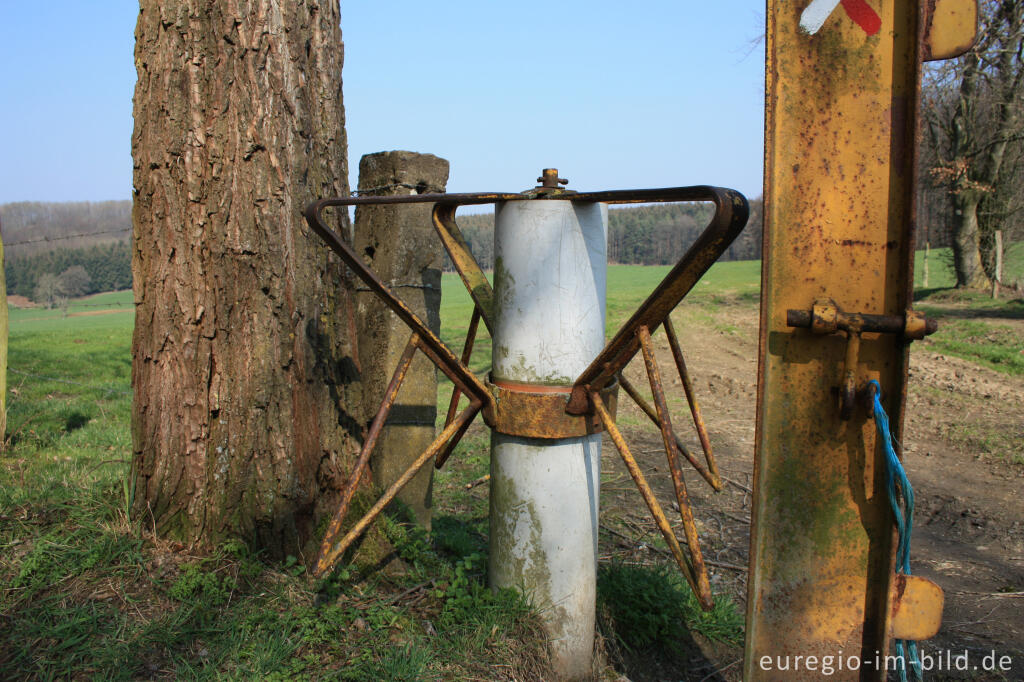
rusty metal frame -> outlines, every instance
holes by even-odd
[[[341,526],[358,485],[369,463],[369,457],[378,439],[388,415],[395,402],[402,383],[410,367],[418,345],[418,335],[414,332],[411,336],[400,358],[381,403],[368,431],[353,470],[343,488],[338,509],[325,531],[325,539],[313,571],[319,575],[338,556],[343,553],[347,545],[336,550],[334,540],[340,532]]]
[[[604,431],[603,423],[593,414],[574,415],[565,411],[565,406],[571,392],[571,387],[540,385],[498,380],[490,377],[487,383],[495,399],[495,406],[488,424],[495,431],[508,435],[547,439],[575,438]],[[599,394],[606,408],[612,415],[616,415],[618,384],[610,384],[601,390]]]
[[[706,581],[706,569],[699,572],[694,565],[691,557],[684,554],[671,526],[624,438],[617,427],[613,416],[609,414],[595,392],[591,398],[599,416],[650,511],[672,554],[703,608],[708,611],[713,605],[709,586],[705,592],[702,576]]]
[[[309,226],[376,295],[413,331],[342,494],[341,504],[330,524],[314,567],[314,576],[326,573],[409,480],[430,460],[440,469],[479,411],[491,428],[527,437],[560,438],[608,430],[702,607],[712,608],[710,586],[677,454],[682,454],[717,491],[722,487],[710,445],[669,314],[727,248],[746,224],[749,210],[745,197],[733,190],[707,186],[577,193],[558,187],[557,171],[545,172],[544,185],[525,193],[422,194],[379,197],[373,196],[325,199],[311,203],[303,213]],[[570,387],[549,387],[497,385],[479,380],[468,367],[480,320],[490,331],[493,317],[493,289],[471,252],[454,218],[458,206],[529,200],[566,200],[615,204],[708,201],[716,210],[707,228],[595,360]],[[323,210],[334,207],[405,204],[433,203],[432,223],[475,304],[460,358],[391,290],[323,220]],[[422,351],[455,384],[442,432],[340,541],[341,525],[416,349]],[[652,408],[621,378],[627,392],[661,429],[689,551],[685,557],[669,524],[614,423],[619,372],[643,348],[656,407]],[[650,333],[664,324],[708,466],[705,470],[674,434],[650,343]],[[461,395],[469,397],[470,405],[457,414]]]
[[[485,386],[460,360],[436,334],[367,266],[341,237],[324,223],[321,213],[325,208],[351,205],[374,204],[415,203],[397,200],[430,196],[434,197],[455,196],[459,195],[411,195],[405,196],[338,198],[321,200],[311,203],[304,212],[305,219],[310,227],[345,263],[418,337],[417,345],[462,392],[481,402],[485,410],[489,409],[493,402]]]
[[[708,481],[714,490],[718,491],[722,490],[722,481],[714,457],[711,443],[707,430],[685,362],[679,342],[670,317],[666,317],[663,324],[691,413],[695,428],[705,456],[705,460],[708,467]]]
[[[645,413],[655,426],[662,428],[656,411],[624,375],[619,374],[619,383],[636,405]],[[679,453],[683,455],[703,479],[717,491],[721,491],[721,482],[716,480],[693,455],[685,445],[673,433],[674,439],[673,444]]]
[[[478,327],[482,314],[479,306],[474,306],[464,345],[461,361],[464,366],[469,367]],[[445,428],[451,424],[457,413],[458,404],[462,393],[458,386],[454,386],[444,424]],[[447,460],[450,450],[435,460],[435,468],[440,469]]]
[[[641,349],[637,334],[641,326],[654,330],[664,322],[679,303],[728,247],[745,225],[749,214],[748,202],[741,194],[732,190],[705,186],[668,190],[643,190],[650,193],[663,192],[667,194],[648,194],[643,198],[623,200],[615,203],[634,203],[656,201],[712,201],[716,210],[711,222],[686,253],[583,373],[574,382],[573,395],[567,410],[572,412],[585,410],[587,396],[591,390],[598,390],[611,381]],[[611,195],[618,193],[608,192],[599,194]],[[594,200],[611,201],[605,198]]]
[[[366,512],[339,542],[335,542],[347,509],[339,509],[328,530],[315,563],[313,574],[320,577],[331,569],[350,546],[394,499],[405,485],[429,462],[445,450],[454,447],[482,406],[479,401],[474,400],[444,429],[432,443],[394,483],[380,497],[370,510]]]
[[[712,606],[710,585],[700,546],[697,532],[682,471],[679,465],[675,449],[676,439],[672,428],[670,415],[649,331],[642,325],[638,331],[644,363],[652,391],[667,460],[690,554],[690,561],[694,576],[694,590],[704,609]]]
[[[655,331],[726,249],[745,226],[749,213],[749,206],[744,196],[734,190],[710,186],[691,186],[670,188],[581,192],[545,187],[525,193],[468,193],[368,196],[324,199],[311,203],[304,212],[307,223],[378,296],[419,336],[424,347],[436,354],[441,361],[438,365],[449,377],[457,376],[461,382],[474,388],[473,394],[485,401],[484,414],[486,419],[493,403],[484,396],[487,392],[483,385],[439,338],[368,268],[342,239],[323,222],[323,210],[332,207],[433,203],[434,226],[470,294],[485,325],[490,330],[493,311],[493,290],[471,253],[455,221],[458,206],[487,204],[507,201],[566,200],[612,204],[710,202],[716,207],[710,223],[690,248],[584,372],[575,380],[566,411],[578,415],[594,413],[589,403],[590,390],[600,390],[614,381],[619,373],[640,350],[637,331],[642,326]],[[472,346],[472,334],[467,337],[467,348]]]
[[[433,225],[466,288],[475,304],[474,319],[482,318],[489,333],[492,333],[493,303],[493,291],[489,281],[472,254],[455,220],[455,214],[459,204],[436,204],[432,214]],[[472,340],[475,336],[476,328],[471,321],[471,328],[467,336],[467,347],[472,348]]]

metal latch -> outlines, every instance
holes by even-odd
[[[787,326],[798,328],[809,328],[815,334],[825,335],[841,331],[847,334],[847,343],[842,384],[840,388],[840,417],[844,420],[850,420],[857,394],[856,375],[861,334],[865,332],[900,334],[907,340],[918,340],[937,331],[938,326],[935,320],[926,318],[923,313],[908,309],[904,315],[881,315],[843,312],[832,299],[817,300],[810,311],[791,309],[787,311]]]

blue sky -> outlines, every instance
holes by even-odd
[[[653,0],[641,3],[570,0],[545,4],[454,0],[442,3],[342,1],[342,28],[345,45],[344,90],[352,183],[360,155],[392,148],[434,153],[452,161],[448,191],[519,191],[532,185],[542,167],[557,166],[575,189],[590,190],[704,184],[731,186],[753,197],[761,193],[763,129],[763,46],[753,44],[763,32],[763,1],[735,0],[704,3]],[[135,77],[132,52],[137,3],[120,0],[34,3],[0,0],[0,202],[128,199],[131,195],[131,100]]]

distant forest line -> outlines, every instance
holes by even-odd
[[[40,276],[60,274],[75,266],[82,266],[89,275],[88,293],[131,288],[131,201],[103,202],[22,202],[0,205],[0,222],[5,250],[7,290],[9,294],[33,298]],[[664,265],[676,262],[707,225],[713,208],[707,204],[653,204],[644,206],[612,207],[609,211],[609,262],[621,264]],[[467,214],[456,219],[481,268],[493,269],[493,214]],[[763,211],[762,199],[750,200],[751,213],[747,226],[720,260],[757,260],[761,259]],[[932,246],[943,246],[944,239],[935,239],[945,230],[934,230],[932,234]],[[919,235],[919,248],[923,246],[923,235]]]
[[[611,264],[663,265],[675,263],[706,227],[713,213],[711,204],[675,203],[609,208],[608,260]],[[457,222],[476,259],[484,270],[491,270],[494,263],[493,244],[494,214],[458,215]],[[759,198],[750,202],[751,214],[746,227],[720,260],[757,260],[761,258],[762,238],[762,202]],[[451,268],[446,258],[446,270]]]
[[[127,240],[109,243],[97,244],[83,248],[62,248],[22,257],[6,257],[5,270],[8,295],[21,295],[38,302],[36,292],[40,278],[47,274],[58,276],[77,266],[81,266],[89,276],[78,295],[85,295],[131,288],[132,284],[130,244]]]

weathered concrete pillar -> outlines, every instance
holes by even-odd
[[[398,206],[361,206],[355,211],[354,246],[360,256],[436,333],[440,330],[439,305],[443,248],[431,224],[432,203]],[[421,352],[416,355],[370,461],[375,486],[388,487],[434,439],[437,392],[436,368]],[[366,413],[373,416],[412,332],[375,295],[360,288],[357,292],[358,357],[362,373]],[[364,155],[359,163],[359,192],[378,196],[444,192],[449,173],[449,162],[436,156],[403,151],[393,151]],[[397,497],[412,510],[420,524],[430,528],[432,467],[425,467]]]
[[[555,670],[561,679],[589,679],[594,641],[601,434],[547,441],[492,432],[489,580],[494,587],[519,589],[542,613],[551,645]],[[495,214],[494,324],[492,378],[495,384],[531,385],[538,391],[551,386],[568,387],[604,347],[607,250],[607,205],[550,200],[498,203]]]

